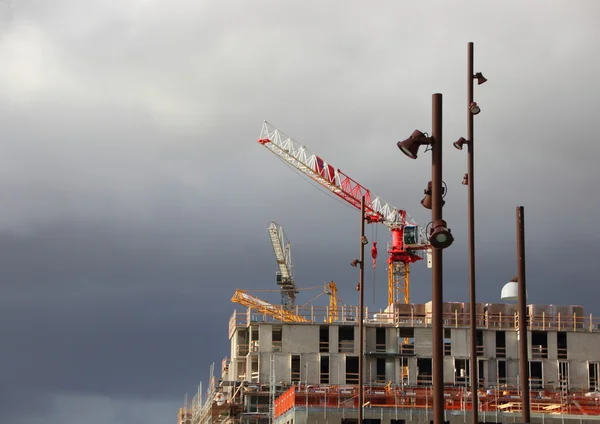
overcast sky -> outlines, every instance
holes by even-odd
[[[600,239],[598,187],[600,75],[600,3],[595,1],[409,2],[308,1],[4,0],[0,2],[0,335],[0,423],[172,424],[187,392],[191,396],[202,379],[206,383],[210,364],[228,355],[227,325],[234,306],[229,300],[235,288],[273,289],[276,266],[266,229],[271,220],[283,225],[292,245],[298,287],[309,287],[336,280],[345,304],[356,304],[357,270],[348,265],[358,254],[358,212],[322,193],[256,143],[263,120],[268,120],[392,204],[405,209],[425,225],[431,216],[419,203],[430,174],[430,153],[411,162],[394,145],[414,130],[431,131],[431,94],[444,93],[444,179],[449,187],[444,213],[457,241],[445,252],[445,301],[468,301],[466,188],[460,184],[466,168],[466,153],[453,149],[451,142],[466,134],[466,43],[475,42],[475,68],[490,80],[474,91],[482,112],[475,118],[476,166],[477,283],[480,302],[498,302],[501,286],[516,273],[515,206],[525,205],[528,292],[532,303],[577,304],[600,316],[597,255]],[[369,308],[385,308],[385,247],[390,232],[383,227],[366,231],[381,244],[378,271],[366,273]],[[412,298],[415,303],[429,301],[432,281],[424,262],[413,265]],[[278,293],[261,293],[266,300],[278,302]],[[303,292],[298,299],[304,303],[318,293]]]

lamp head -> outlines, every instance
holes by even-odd
[[[468,185],[469,183],[468,179],[468,175],[466,172],[466,175],[465,173],[461,184],[464,185]]]
[[[456,149],[461,150],[463,149],[463,145],[467,144],[467,146],[470,142],[464,138],[462,137],[460,137],[457,141],[453,143],[453,144]]]
[[[478,79],[477,80],[478,85],[480,85],[486,82],[487,80],[482,74],[480,71],[473,76],[474,79]]]
[[[432,206],[432,183],[433,182],[429,181],[427,187],[424,191],[425,196],[421,201],[422,206],[427,209],[431,210]],[[445,189],[446,188],[442,187],[442,195],[446,194],[445,193]],[[445,202],[442,198],[442,208],[445,204]]]
[[[472,102],[469,108],[470,113],[474,115],[475,115],[479,114],[481,110],[479,106],[478,106],[476,102]]]
[[[419,147],[424,144],[431,144],[432,140],[430,137],[425,136],[422,132],[418,130],[414,130],[410,137],[402,141],[397,142],[397,147],[407,156],[412,159],[416,159]]]
[[[447,223],[442,219],[436,219],[433,223],[429,239],[431,244],[434,248],[443,249],[447,248],[453,243],[454,239],[450,231],[447,227]]]

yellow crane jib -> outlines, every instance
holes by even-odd
[[[243,290],[237,289],[231,299],[231,301],[256,310],[273,318],[285,322],[311,323],[311,321],[301,316],[295,314],[281,307],[276,306],[254,296],[250,295]]]

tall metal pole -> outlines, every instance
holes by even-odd
[[[433,393],[433,412],[434,424],[444,424],[444,397],[443,362],[444,358],[443,345],[443,313],[442,309],[443,295],[443,278],[442,249],[432,247],[432,293],[433,351],[432,377]],[[432,222],[442,218],[442,94],[437,93],[432,95],[432,209]]]
[[[365,235],[365,196],[362,196],[361,201],[361,221],[360,225],[361,231],[360,236],[359,289],[359,371],[359,377],[358,410],[358,423],[362,424],[363,420],[363,415],[364,393],[363,387],[364,375],[363,359],[364,353],[364,269],[364,259]]]
[[[517,243],[517,259],[518,293],[519,323],[519,342],[520,374],[523,412],[522,417],[524,423],[531,423],[530,410],[529,373],[528,362],[527,322],[526,307],[526,281],[524,227],[524,207],[519,205],[516,209]]]
[[[474,211],[474,134],[473,115],[470,110],[470,106],[473,101],[474,74],[473,65],[473,61],[474,47],[472,42],[468,42],[467,76],[467,85],[468,89],[467,98],[467,116],[468,126],[467,130],[468,148],[468,220],[469,224],[468,237],[469,263],[470,311],[470,334],[471,344],[470,348],[471,368],[472,420],[472,424],[478,424],[478,374],[477,351],[476,298],[475,273],[475,233],[474,222],[475,220]]]

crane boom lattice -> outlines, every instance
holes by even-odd
[[[257,297],[250,295],[243,290],[237,289],[234,294],[231,301],[256,310],[257,311],[284,322],[299,322],[308,323],[312,321],[305,318],[283,308],[271,304]]]
[[[356,208],[360,208],[362,196],[365,196],[365,212],[367,223],[381,223],[387,226],[392,233],[392,241],[388,249],[388,304],[399,302],[408,303],[410,299],[409,294],[410,287],[409,280],[409,264],[422,259],[421,251],[425,250],[430,247],[424,228],[420,227],[405,210],[394,207],[304,146],[265,121],[258,142],[291,166],[318,183]]]
[[[269,225],[268,230],[275,257],[278,265],[279,270],[276,278],[277,284],[281,286],[282,308],[289,310],[294,310],[295,302],[297,291],[293,277],[293,268],[291,258],[291,245],[286,236],[283,227],[274,222]]]

